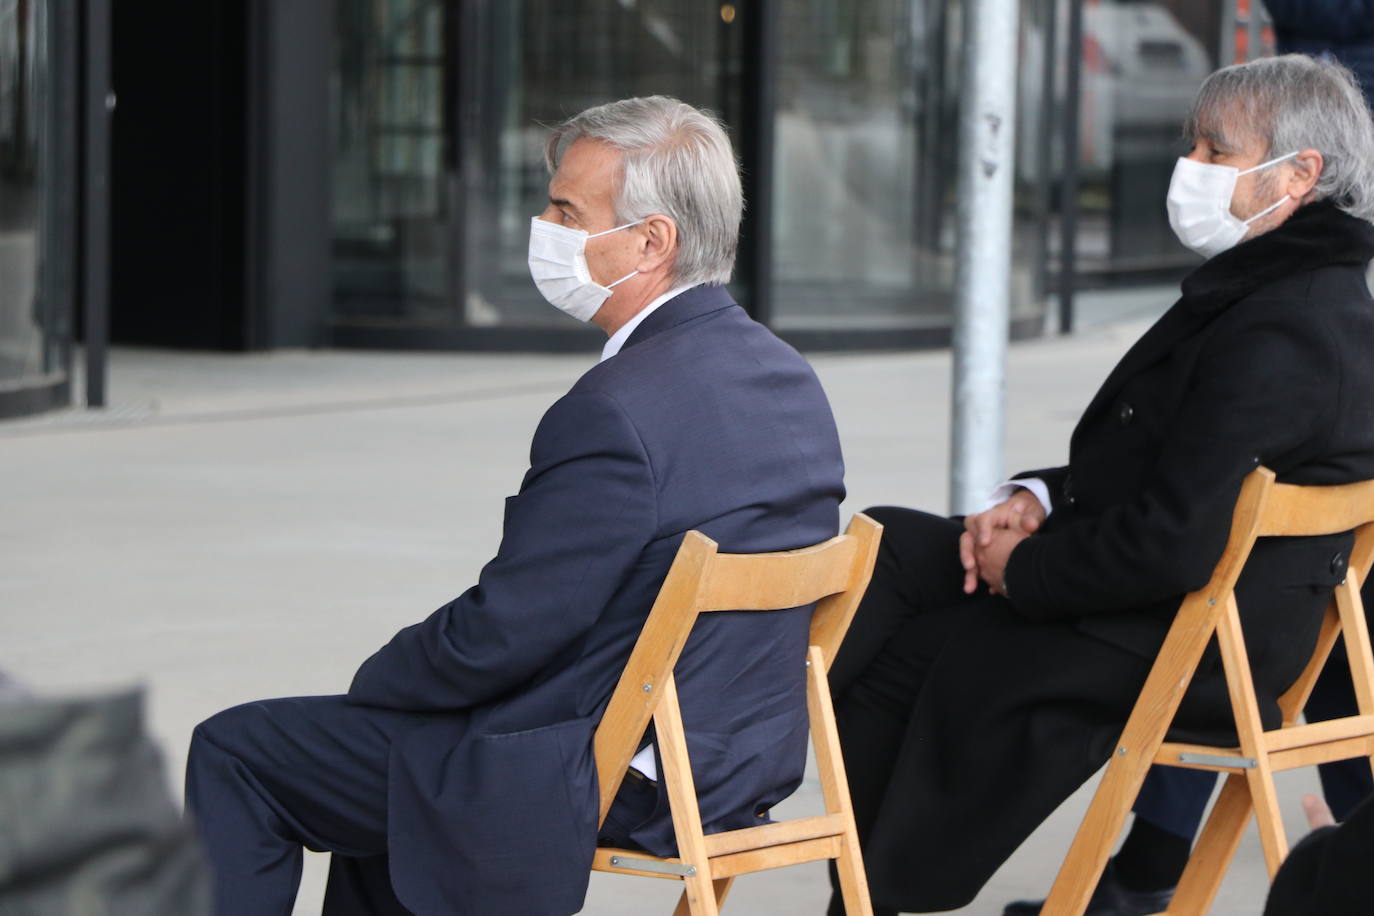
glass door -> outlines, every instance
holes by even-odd
[[[546,128],[588,107],[628,96],[669,95],[711,110],[729,123],[738,120],[740,29],[728,4],[674,0],[510,0],[490,5],[490,58],[477,93],[484,102],[478,128],[477,206],[470,207],[468,320],[471,324],[571,329],[574,323],[541,300],[530,282],[526,265],[529,219],[546,207],[548,177],[543,156]],[[739,145],[738,125],[732,139]]]
[[[730,122],[737,115],[739,47],[731,4],[651,0],[335,0],[336,46],[332,84],[334,328],[402,330],[390,338],[408,346],[517,346],[556,347],[555,338],[586,329],[546,305],[534,290],[525,267],[529,218],[545,208],[547,179],[543,158],[544,127],[595,104],[633,95],[666,94],[712,109]]]
[[[65,403],[70,399],[69,370],[73,302],[74,204],[73,132],[75,19],[72,8],[61,0],[0,0],[0,416],[37,410]]]
[[[453,52],[449,34],[452,5],[441,0],[337,0],[335,62],[331,88],[334,306],[336,319],[398,319],[421,324],[448,321],[454,317],[449,240],[454,212],[447,188],[451,110],[445,90]]]

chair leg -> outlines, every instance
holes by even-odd
[[[863,869],[860,851],[851,834],[844,839],[842,852],[836,859],[836,867],[841,887],[841,895],[844,902],[845,912],[851,916],[873,916],[871,897],[867,888],[866,875]]]
[[[695,866],[696,873],[682,878],[684,889],[682,903],[687,905],[690,916],[718,916],[719,912],[709,859],[704,842],[696,792],[691,772],[679,702],[674,678],[671,674],[664,680],[658,707],[653,715],[663,769],[662,776],[668,791],[680,861]]]
[[[718,910],[723,906],[724,901],[732,886],[734,877],[714,879],[713,888],[715,904]],[[694,916],[687,892],[684,890],[674,911],[674,916]]]
[[[1195,845],[1168,910],[1169,916],[1201,916],[1209,911],[1248,824],[1252,808],[1249,784],[1242,774],[1233,774],[1226,779],[1198,840]]]
[[[1272,882],[1289,850],[1271,770],[1267,765],[1267,760],[1260,760],[1260,766],[1247,772],[1247,777],[1252,803],[1256,818],[1270,881]]]
[[[841,851],[835,861],[846,912],[850,916],[872,916],[872,904],[864,868],[832,702],[825,673],[825,658],[820,648],[814,645],[809,648],[807,664],[808,702],[813,747],[827,813],[841,816],[845,826],[841,841]]]
[[[1075,916],[1084,912],[1105,868],[1113,844],[1123,828],[1132,803],[1138,793],[1158,744],[1157,739],[1147,752],[1112,757],[1041,911],[1046,916]]]

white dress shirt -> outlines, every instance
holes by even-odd
[[[1042,478],[1023,478],[1005,482],[996,487],[988,498],[984,511],[990,509],[1004,501],[1019,489],[1027,489],[1035,496],[1043,508],[1047,519],[1052,511],[1051,500],[1047,484]]]
[[[646,318],[664,304],[692,287],[693,286],[680,286],[672,289],[653,300],[615,332],[608,340],[604,346],[600,360],[602,362],[616,355],[633,332]]]

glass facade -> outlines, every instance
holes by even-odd
[[[1174,275],[1195,265],[1199,260],[1180,245],[1169,228],[1164,202],[1176,157],[1182,155],[1181,124],[1200,84],[1216,67],[1222,43],[1222,4],[1200,4],[1191,0],[1102,0],[1084,5],[1080,107],[1078,267],[1088,282],[1107,282]],[[1070,59],[1062,28],[1057,59],[1061,75]],[[1069,0],[1060,0],[1060,23],[1066,20]],[[1062,112],[1064,79],[1058,79],[1058,109]]]
[[[958,0],[783,0],[774,162],[775,324],[780,330],[926,330],[947,328],[951,320],[955,262],[962,6]],[[1013,321],[1023,327],[1038,322],[1044,298],[1037,270],[1048,215],[1031,151],[1049,125],[1046,111],[1026,98],[1043,56],[1033,45],[1044,40],[1036,27],[1050,0],[1022,3],[1018,122],[1019,146],[1013,248]]]
[[[657,94],[674,96],[724,117],[738,138],[738,74],[738,25],[721,20],[716,3],[683,3],[678,0],[644,0],[629,4],[611,0],[511,0],[493,7],[491,62],[485,96],[492,104],[483,114],[477,137],[491,139],[478,148],[482,163],[493,179],[480,185],[469,236],[470,271],[466,318],[471,323],[566,326],[568,320],[549,307],[533,290],[526,265],[529,219],[547,206],[548,175],[544,159],[545,125],[555,123],[587,107],[620,97]]]
[[[730,131],[744,168],[746,211],[732,292],[751,313],[803,348],[938,346],[948,340],[953,311],[963,0],[325,0],[249,5],[223,0],[195,6],[206,29],[185,42],[186,55],[217,54],[213,67],[159,59],[144,82],[131,82],[129,62],[147,57],[151,44],[130,3],[119,7],[125,30],[110,30],[108,0],[0,0],[0,417],[69,402],[75,318],[86,310],[96,341],[142,320],[172,346],[210,346],[151,307],[155,295],[114,296],[104,271],[105,203],[144,199],[150,177],[140,129],[191,97],[220,99],[200,141],[179,128],[164,152],[178,161],[215,160],[215,169],[182,169],[190,194],[216,188],[225,206],[199,207],[195,237],[212,240],[216,308],[201,323],[247,347],[335,345],[457,349],[592,350],[600,334],[546,306],[529,282],[525,264],[528,218],[543,208],[547,182],[542,149],[546,126],[594,104],[630,95],[669,94],[716,112]],[[1039,333],[1061,271],[1060,241],[1070,198],[1076,203],[1075,285],[1174,282],[1198,262],[1172,238],[1163,204],[1187,107],[1199,83],[1215,66],[1272,52],[1274,37],[1258,0],[1020,0],[1011,300],[1013,336]],[[114,109],[107,83],[81,71],[82,34],[88,47],[112,53],[129,95],[120,117],[127,155],[110,160],[94,127]],[[1080,75],[1078,145],[1066,150],[1067,85],[1072,71]],[[143,275],[117,244],[110,253],[114,276]],[[1069,46],[1069,14],[1081,3],[1082,44]],[[159,271],[153,292],[184,293]],[[1078,162],[1076,184],[1064,181],[1069,154]],[[84,236],[91,276],[77,261]],[[191,7],[161,0],[168,12]]]
[[[337,6],[336,62],[332,82],[332,116],[334,159],[332,166],[335,305],[338,316],[404,316],[418,322],[444,317],[452,302],[450,240],[454,210],[449,195],[449,115],[445,89],[452,49],[447,39],[448,5],[434,0],[340,0]]]
[[[768,182],[764,213],[746,213],[743,253],[752,237],[766,239],[765,268],[743,256],[733,287],[738,300],[751,308],[757,283],[767,283],[765,321],[812,344],[837,331],[847,345],[937,342],[951,323],[956,235],[959,82],[963,3],[958,0],[771,0],[767,3],[663,0],[333,0],[333,327],[356,330],[409,328],[418,347],[431,332],[440,346],[485,346],[480,331],[537,332],[540,347],[576,326],[540,301],[526,277],[527,218],[542,209],[546,185],[542,126],[603,101],[634,94],[669,93],[722,116],[742,153],[770,138],[750,180]],[[1221,6],[1180,1],[1087,0],[1081,51],[1078,256],[1087,281],[1174,277],[1195,263],[1168,230],[1163,203],[1187,104],[1221,48]],[[1019,57],[1012,316],[1018,334],[1037,331],[1056,275],[1065,93],[1071,55],[1066,36],[1071,0],[1022,0]],[[768,10],[774,53],[761,56],[758,19]],[[768,98],[759,98],[759,73],[766,68]]]
[[[334,319],[341,324],[376,321],[456,328],[568,328],[568,320],[546,306],[531,287],[525,265],[529,217],[546,206],[547,176],[543,160],[543,127],[591,105],[630,94],[670,94],[728,117],[735,108],[736,81],[727,70],[739,62],[739,46],[716,4],[686,4],[672,0],[509,0],[499,3],[458,4],[439,0],[337,0],[335,72],[333,76],[334,186]]]
[[[56,114],[63,95],[54,77],[71,51],[56,41],[56,3],[45,0],[0,0],[0,415],[38,409],[67,399],[71,328],[71,246],[62,233],[71,231],[69,176],[61,174],[63,139],[69,127]]]
[[[952,252],[940,242],[948,220],[958,120],[951,78],[958,60],[948,52],[948,4],[879,0],[864,3],[839,0],[786,0],[782,4],[773,180],[775,312],[778,327],[863,327],[881,329],[924,323],[947,324],[953,277]]]

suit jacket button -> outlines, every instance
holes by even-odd
[[[1131,423],[1134,415],[1134,410],[1131,404],[1123,402],[1120,406],[1118,412],[1118,416],[1119,420],[1122,425],[1127,425]]]
[[[1343,553],[1338,552],[1332,558],[1329,565],[1331,574],[1340,574],[1344,569],[1346,564],[1346,560]]]

